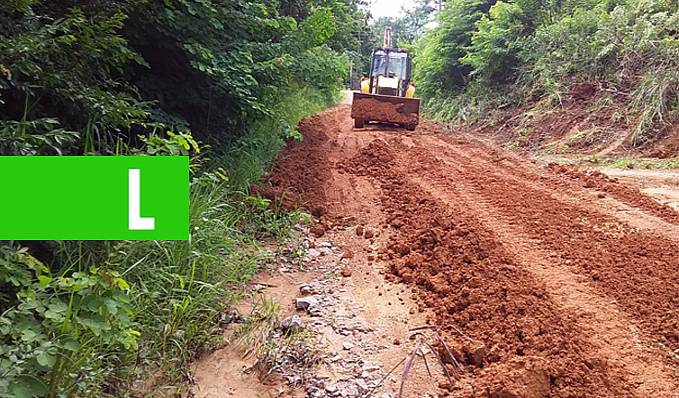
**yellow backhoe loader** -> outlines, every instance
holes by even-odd
[[[385,31],[384,47],[373,50],[369,76],[362,79],[360,92],[354,92],[351,116],[354,120],[355,128],[363,128],[367,122],[379,122],[396,124],[410,130],[415,130],[419,122],[420,100],[414,97],[415,93],[415,84],[411,81],[412,63],[410,53],[406,50],[392,48],[392,29],[388,27]]]

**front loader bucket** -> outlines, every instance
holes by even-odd
[[[364,126],[364,123],[372,121],[397,124],[407,128],[409,130],[414,130],[419,123],[420,99],[384,95],[366,94],[354,91],[351,116],[355,122],[355,126],[359,128]]]

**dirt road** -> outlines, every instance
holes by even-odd
[[[276,192],[287,192],[286,200],[298,199],[321,221],[316,230],[360,227],[386,236],[376,258],[368,258],[369,264],[386,266],[385,278],[407,285],[420,307],[431,311],[429,322],[434,325],[454,325],[481,345],[472,351],[461,346],[459,335],[449,330],[444,334],[456,357],[465,364],[464,378],[469,388],[451,388],[452,396],[529,397],[679,397],[679,213],[599,173],[584,174],[568,167],[532,163],[453,131],[425,122],[414,134],[378,125],[354,131],[346,104],[304,121],[300,128],[306,140],[291,144],[281,157],[271,180]],[[344,248],[360,252],[360,246]]]

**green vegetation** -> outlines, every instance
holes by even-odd
[[[512,105],[536,103],[559,105],[574,83],[587,82],[602,88],[626,104],[628,113],[635,119],[633,142],[639,143],[649,138],[662,127],[679,116],[679,39],[677,28],[679,21],[679,3],[675,0],[583,0],[551,1],[520,0],[506,1],[484,0],[448,0],[436,18],[438,25],[427,31],[416,40],[415,79],[429,115],[448,121],[475,121],[489,110]]]
[[[218,316],[239,295],[239,287],[269,263],[258,241],[285,238],[302,215],[271,209],[267,200],[248,195],[248,187],[266,172],[287,139],[300,139],[294,127],[303,116],[317,112],[337,101],[352,58],[357,60],[366,16],[355,0],[177,0],[70,1],[11,0],[0,3],[0,155],[191,155],[191,240],[184,242],[0,242],[0,397],[131,396],[154,392],[170,395],[185,393],[189,360],[219,341]]]
[[[269,201],[249,194],[249,187],[264,175],[287,140],[302,138],[295,128],[300,119],[336,103],[352,69],[365,72],[372,48],[381,45],[385,26],[393,26],[395,45],[415,51],[415,80],[429,115],[448,121],[474,121],[489,110],[527,104],[534,106],[524,117],[561,104],[572,88],[586,82],[628,107],[624,112],[635,121],[634,140],[639,143],[679,116],[679,2],[675,0],[447,0],[439,13],[433,1],[419,0],[403,19],[381,18],[369,26],[365,0],[90,0],[8,0],[0,2],[0,155],[68,155],[187,155],[191,157],[191,240],[186,242],[0,242],[0,397],[135,396],[151,393],[178,395],[185,393],[189,361],[219,341],[218,317],[238,297],[241,286],[270,262],[260,244],[263,239],[284,239],[304,215],[271,208]],[[263,301],[259,320],[266,324],[275,319],[276,308]],[[617,166],[656,167],[637,159]],[[242,335],[263,335],[252,324]],[[574,138],[588,137],[596,130],[588,128]],[[675,158],[658,167],[677,167]],[[568,151],[568,141],[554,151]]]
[[[616,168],[623,169],[635,169],[658,170],[674,170],[679,169],[679,158],[662,159],[644,158],[622,157],[623,158],[600,160],[594,158],[591,162],[593,163],[598,167]]]

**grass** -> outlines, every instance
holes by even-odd
[[[277,213],[229,185],[226,181],[218,181],[213,174],[206,174],[192,181],[191,198],[191,236],[188,242],[163,241],[106,243],[91,247],[81,244],[64,249],[62,255],[70,260],[72,267],[85,268],[96,259],[88,253],[95,252],[105,257],[105,268],[117,271],[130,284],[130,298],[134,310],[134,327],[140,334],[138,351],[133,353],[123,352],[108,353],[110,363],[117,363],[116,370],[106,377],[111,395],[122,396],[133,390],[142,395],[149,392],[137,390],[149,373],[159,374],[152,389],[177,394],[186,393],[184,384],[190,363],[197,353],[207,350],[221,342],[222,336],[216,322],[221,312],[240,298],[244,284],[258,272],[270,266],[270,256],[257,241],[264,236],[272,236],[283,239],[301,219],[300,213]]]
[[[251,313],[246,319],[244,323],[239,327],[236,333],[239,338],[239,343],[248,348],[246,355],[254,355],[258,358],[262,352],[268,345],[268,341],[269,337],[278,323],[280,311],[280,305],[262,294],[253,305]]]
[[[667,159],[647,158],[625,157],[601,160],[596,158],[594,162],[597,167],[601,167],[623,169],[634,169],[657,170],[672,170],[679,169],[679,157]]]
[[[339,92],[333,96],[329,96],[311,88],[293,88],[282,96],[285,100],[278,103],[274,110],[275,118],[266,118],[255,122],[250,130],[229,150],[217,160],[218,165],[228,170],[231,184],[238,188],[245,189],[255,180],[267,172],[278,154],[289,138],[302,138],[294,128],[300,120],[306,116],[317,113],[339,102],[340,98]]]
[[[208,350],[222,339],[221,330],[216,327],[216,320],[221,312],[240,299],[244,284],[270,265],[272,259],[259,243],[269,236],[279,241],[288,237],[294,225],[306,219],[302,212],[284,212],[279,209],[271,209],[267,200],[247,194],[249,185],[263,176],[269,169],[288,137],[294,136],[293,126],[304,116],[321,111],[332,102],[311,89],[298,89],[282,101],[273,113],[281,118],[273,117],[258,121],[236,146],[213,161],[213,166],[227,170],[225,178],[217,173],[207,173],[193,181],[191,193],[191,240],[187,242],[127,242],[118,247],[109,260],[110,264],[123,273],[135,292],[134,301],[138,312],[136,316],[142,335],[138,357],[144,362],[134,368],[133,379],[143,379],[149,368],[162,369],[162,385],[156,385],[154,389],[171,389],[173,394],[185,393],[184,383],[190,362],[197,352]],[[260,315],[258,325],[268,324],[268,331],[277,321],[277,305],[264,299],[256,309]],[[263,329],[258,333],[251,329],[251,334],[261,334],[267,331]]]
[[[184,383],[190,362],[197,353],[211,348],[222,339],[221,330],[216,327],[216,320],[221,312],[241,298],[244,284],[270,265],[272,259],[259,243],[268,237],[281,241],[287,238],[295,225],[308,219],[302,212],[286,212],[270,208],[268,200],[248,195],[249,185],[261,178],[269,169],[288,138],[296,136],[294,127],[304,116],[319,112],[338,100],[339,96],[330,98],[310,88],[292,88],[273,111],[274,116],[255,122],[247,133],[235,146],[212,161],[211,169],[227,171],[223,173],[206,173],[192,182],[191,197],[191,240],[187,242],[125,242],[113,253],[109,262],[124,275],[133,288],[135,305],[138,311],[136,318],[142,332],[141,344],[137,357],[143,362],[134,368],[133,379],[143,379],[149,368],[163,370],[162,385],[155,385],[155,389],[170,389],[174,395],[186,393]],[[257,309],[259,325],[269,325],[258,333],[251,329],[251,334],[263,334],[277,322],[278,305],[263,299]]]
[[[665,69],[661,68],[650,72],[644,75],[632,96],[631,107],[639,112],[638,120],[633,132],[632,140],[635,145],[642,142],[652,137],[658,123],[667,123],[666,118],[671,117],[669,110],[676,109],[679,102],[679,72],[670,68]]]
[[[60,242],[53,250],[55,256],[53,273],[70,277],[75,271],[86,272],[93,267],[125,279],[124,301],[132,309],[130,314],[118,314],[130,320],[133,333],[138,336],[132,348],[96,343],[107,339],[100,332],[87,343],[91,350],[73,351],[68,358],[74,370],[71,377],[75,382],[51,379],[50,390],[56,396],[122,396],[171,395],[182,396],[188,393],[189,365],[196,355],[211,349],[223,340],[218,322],[221,313],[243,297],[244,286],[259,272],[271,266],[272,257],[260,242],[272,239],[280,242],[289,237],[295,225],[309,219],[303,212],[287,212],[271,208],[268,200],[248,194],[249,186],[264,176],[289,137],[297,137],[294,127],[303,116],[321,111],[340,98],[324,95],[312,89],[292,88],[269,116],[253,123],[245,136],[231,149],[195,168],[190,191],[190,240],[183,241]],[[270,330],[277,321],[277,307],[271,302],[262,302],[261,310]],[[51,370],[35,365],[29,381],[50,378]],[[18,346],[7,347],[19,350],[24,357],[31,358],[32,346]],[[59,336],[59,330],[44,326],[44,336]],[[96,325],[102,330],[110,330],[109,324]],[[0,382],[0,395],[9,383]]]

